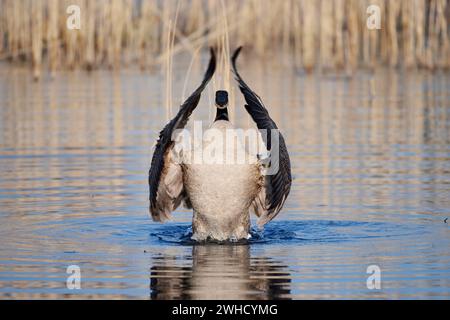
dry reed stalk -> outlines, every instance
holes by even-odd
[[[292,4],[290,0],[283,2],[282,15],[283,19],[282,38],[282,45],[284,57],[286,58],[288,53],[290,52],[290,43],[291,45],[290,37],[291,33],[292,35],[291,25],[292,17],[291,19],[292,13]],[[287,61],[285,60],[285,62],[289,62]]]
[[[415,22],[414,27],[415,50],[414,54],[418,62],[419,66],[425,65],[425,25],[426,17],[425,9],[426,5],[425,4],[425,0],[416,0],[414,4],[415,4],[414,11]]]
[[[178,1],[177,4],[174,21],[171,24],[171,20],[169,17],[169,23],[167,29],[167,33],[165,42],[166,46],[166,53],[165,51],[166,58],[164,74],[166,81],[165,99],[166,113],[166,120],[172,119],[172,107],[173,103],[172,94],[172,73],[173,69],[172,65],[173,57],[173,50],[175,35],[175,31],[177,24],[178,17],[180,5],[180,1]],[[167,12],[166,14],[170,16],[171,7],[166,7]]]
[[[353,72],[356,68],[358,63],[359,53],[359,37],[360,27],[358,19],[358,0],[348,0],[347,5],[347,10],[348,14],[347,19],[347,44],[346,44],[348,51],[347,59],[346,63],[347,63],[348,72]]]
[[[294,66],[297,68],[301,68],[302,64],[302,42],[303,30],[300,10],[301,10],[300,4],[298,1],[294,1],[293,6],[293,28],[294,32],[293,37],[293,54]]]
[[[165,42],[166,46],[166,59],[164,71],[165,79],[166,80],[165,85],[165,99],[166,117],[166,121],[171,120],[172,106],[172,89],[171,85],[172,79],[172,71],[170,67],[170,61],[172,57],[171,36],[171,29],[172,25],[170,22],[166,30],[167,30],[167,34]]]
[[[181,101],[183,101],[187,98],[186,95],[187,85],[190,79],[191,73],[192,68],[199,54],[201,47],[198,47],[194,52],[192,55],[191,60],[191,61],[187,70],[183,86],[181,97]]]
[[[186,40],[190,41],[192,47],[197,47],[202,44],[207,43],[212,43],[213,41],[217,41],[217,38],[220,37],[223,32],[224,31],[217,27],[217,20],[210,19],[207,25],[197,32],[189,36]],[[233,31],[234,32],[240,27],[241,27],[247,23],[245,19],[234,24],[229,28],[229,32]],[[179,43],[173,47],[172,54],[174,55],[183,49],[183,45]],[[163,63],[166,55],[164,53],[155,59],[155,63]],[[230,7],[227,11],[227,16],[231,16],[230,15],[233,11]],[[202,36],[208,29],[212,29],[212,31]]]
[[[226,44],[241,45],[252,48],[258,56],[266,58],[277,52],[290,53],[296,66],[310,71],[317,67],[354,69],[360,66],[372,67],[381,63],[394,67],[400,65],[410,68],[450,68],[450,50],[448,26],[450,3],[446,0],[277,0],[270,1],[252,0],[231,0],[223,1],[209,0],[183,0],[177,27],[171,27],[172,55],[184,50],[192,52],[200,45],[221,44],[227,36]],[[168,45],[167,31],[169,20],[173,22],[175,1],[148,0],[144,1],[126,0],[0,0],[0,38],[0,59],[31,61],[34,74],[38,74],[42,64],[47,60],[50,72],[60,68],[92,68],[104,65],[116,68],[136,62],[143,68],[165,63]],[[82,7],[82,30],[66,30],[66,9],[71,3]],[[382,30],[368,30],[366,26],[366,9],[370,3],[381,6]],[[223,27],[223,16],[227,19],[227,28]]]
[[[373,30],[365,30],[369,32],[368,40],[370,49],[369,50],[369,58],[368,67],[372,69],[377,65],[378,61],[379,49],[381,42],[381,36],[382,30],[380,33],[380,30],[375,29]],[[372,0],[367,0],[366,4],[367,4],[368,7],[370,4],[374,4],[379,6],[381,10],[382,11],[384,7],[384,1],[382,0],[377,0],[372,2]],[[383,24],[383,15],[381,18],[381,24]]]
[[[173,61],[173,56],[171,52],[174,46],[175,36],[176,31],[177,27],[179,13],[180,7],[181,2],[178,0],[176,9],[175,14],[175,18],[173,24],[171,28],[172,33],[170,35],[169,39],[170,43],[169,46],[168,55],[170,58],[168,61],[169,65],[170,79],[170,89],[169,93],[170,97],[170,102],[169,106],[170,114],[170,119],[172,116],[172,103],[173,105],[172,98],[172,81]]]
[[[344,47],[343,38],[344,16],[344,0],[336,0],[333,4],[333,9],[334,15],[333,20],[334,24],[333,28],[335,32],[334,32],[333,36],[334,50],[334,66],[338,69],[343,68],[345,63],[344,58]]]
[[[168,46],[167,42],[166,42],[168,38],[165,36],[168,35],[168,30],[171,26],[171,21],[174,19],[170,19],[170,11],[171,1],[164,1],[162,5],[162,12],[161,17],[162,21],[167,21],[170,23],[163,23],[160,38],[160,47],[165,49],[162,50],[167,50]]]
[[[3,53],[3,51],[7,48],[4,46],[3,35],[5,35],[6,29],[6,20],[5,13],[4,0],[0,0],[0,8],[4,8],[2,9],[4,10],[0,11],[0,57]]]
[[[189,12],[187,17],[187,21],[185,29],[186,34],[191,34],[205,25],[205,14],[202,5],[202,0],[193,0],[189,7]]]
[[[207,20],[213,21],[216,24],[218,20],[218,12],[217,14],[218,9],[217,6],[218,2],[214,0],[207,0],[206,3],[207,12],[208,12],[207,16]],[[214,39],[209,38],[206,42],[209,47],[214,46],[215,44],[216,39]]]
[[[96,27],[96,31],[95,48],[96,46],[95,55],[95,65],[100,65],[104,63],[106,52],[106,48],[107,26],[106,22],[107,18],[107,8],[99,2],[96,2],[96,24],[95,22]]]
[[[30,23],[31,30],[29,31],[32,35],[31,39],[32,43],[32,56],[33,76],[35,80],[39,79],[40,75],[42,60],[43,36],[43,15],[42,4],[41,0],[33,0],[31,7],[31,25]]]
[[[389,1],[389,8],[387,18],[387,34],[388,38],[387,39],[388,43],[387,46],[388,48],[389,64],[394,67],[398,64],[399,53],[398,42],[397,24],[397,20],[400,10],[400,2],[396,1]]]
[[[47,8],[48,12],[46,41],[48,50],[48,54],[49,68],[52,74],[58,67],[61,55],[60,51],[60,47],[58,41],[59,34],[58,29],[59,1],[57,0],[49,0]]]
[[[317,26],[316,22],[318,18],[317,15],[316,5],[311,1],[307,0],[302,3],[302,14],[303,26],[305,30],[303,34],[302,44],[303,52],[302,56],[303,58],[303,65],[304,69],[308,72],[312,71],[316,63],[316,54],[317,50],[316,46],[317,40]]]
[[[104,43],[105,48],[104,55],[105,62],[109,68],[112,68],[114,63],[113,58],[114,54],[113,37],[117,37],[113,35],[113,9],[111,4],[115,1],[112,0],[107,0],[108,4],[105,8],[104,14],[104,18],[103,22],[105,26],[104,33],[105,38]]]
[[[178,40],[180,45],[185,49],[191,52],[192,53],[195,51],[188,38],[184,36],[184,34],[180,31],[178,27],[173,30],[174,32],[174,38]],[[153,13],[155,13],[158,19],[161,23],[162,25],[167,26],[168,22],[164,19],[162,18],[163,16],[162,12],[159,11],[156,7],[152,7]],[[180,3],[180,7],[181,9],[181,5]],[[156,25],[156,29],[158,29],[157,27]]]
[[[158,28],[157,17],[155,13],[155,7],[156,5],[154,1],[143,1],[141,9],[141,14],[138,26],[138,38],[139,62],[141,69],[145,69],[152,62],[148,59],[154,56],[158,49]]]
[[[450,53],[449,36],[447,32],[447,19],[445,9],[446,11],[446,0],[437,0],[436,8],[437,12],[436,17],[436,27],[438,35],[440,35],[439,41],[441,44],[440,48],[437,53],[438,57],[437,58],[437,67],[442,68],[448,68],[449,66],[448,62],[450,61]],[[448,12],[450,12],[448,8]]]
[[[236,37],[238,44],[247,44],[255,42],[257,45],[258,41],[257,38],[262,27],[262,25],[256,20],[258,8],[253,8],[253,4],[251,1],[247,1],[238,6],[236,12],[236,16],[238,21],[243,21],[248,19],[248,17],[253,17],[253,23],[251,27],[257,29],[258,31],[256,34],[256,39],[252,39],[252,34],[248,30],[249,26],[245,25],[245,27],[237,29]]]
[[[328,1],[322,1],[320,3],[320,11],[319,15],[320,19],[320,68],[323,69],[328,70],[332,68],[333,56],[333,5]]]
[[[20,31],[19,27],[20,21],[20,12],[18,8],[21,3],[11,0],[6,0],[5,9],[5,18],[7,19],[6,24],[7,28],[7,32],[8,38],[7,36],[8,43],[7,45],[10,51],[10,57],[13,61],[17,58],[19,50],[19,43],[18,38],[20,35]]]
[[[427,52],[427,64],[428,68],[433,69],[435,66],[435,58],[437,53],[438,45],[438,32],[435,19],[437,11],[437,0],[431,0],[430,3],[428,30],[428,34],[429,44]]]
[[[31,53],[32,49],[30,28],[31,26],[31,19],[29,12],[32,11],[31,2],[19,1],[10,0],[8,7],[10,10],[11,15],[7,15],[10,22],[11,32],[8,32],[8,37],[11,42],[12,52],[11,56],[14,61],[20,57],[25,58],[29,58],[33,55]]]
[[[96,10],[95,3],[89,0],[85,0],[83,4],[84,11],[88,14],[82,15],[83,19],[82,23],[85,27],[81,31],[83,37],[84,45],[84,53],[83,62],[85,66],[90,71],[95,65],[95,20]]]
[[[121,56],[122,46],[123,34],[127,17],[126,14],[125,5],[123,0],[113,0],[111,4],[111,13],[110,17],[111,21],[110,25],[111,27],[111,33],[110,37],[111,47],[109,53],[111,54],[110,59],[111,65],[116,69],[120,66],[121,62],[122,54]]]
[[[134,34],[133,29],[133,0],[125,0],[124,5],[124,20],[122,38],[121,48],[123,57],[123,62],[125,66],[130,65],[132,58],[132,52],[130,51],[132,48],[133,39],[132,35]]]
[[[361,44],[360,51],[361,49],[361,66],[365,67],[369,67],[370,65],[370,31],[372,31],[363,25],[361,28],[360,42]],[[365,12],[365,8],[366,8],[371,4],[366,2],[368,1],[363,0],[359,2],[359,6],[358,8],[361,12]]]
[[[69,69],[75,69],[79,62],[80,48],[78,41],[80,30],[74,29],[70,31],[67,27],[64,18],[63,25],[63,29],[64,35],[63,35],[65,46],[65,61],[64,61]],[[65,8],[72,4],[77,5],[81,7],[81,1],[77,0],[75,1],[65,1],[63,6],[64,10],[64,14],[66,12]],[[80,28],[85,28],[82,24]]]
[[[414,10],[413,2],[402,2],[401,5],[402,16],[401,17],[401,24],[403,33],[402,46],[402,53],[404,60],[404,66],[409,69],[413,68],[415,66],[414,33],[415,14]]]

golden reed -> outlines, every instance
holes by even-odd
[[[115,68],[135,64],[144,69],[159,65],[170,71],[172,64],[168,56],[184,50],[194,54],[199,47],[213,45],[223,49],[222,58],[228,58],[229,46],[245,45],[247,50],[252,49],[254,54],[261,58],[277,56],[292,61],[295,67],[306,71],[319,70],[342,70],[351,71],[359,67],[373,68],[379,65],[410,68],[445,69],[450,68],[450,50],[448,28],[448,20],[450,13],[450,1],[444,0],[167,0],[0,0],[0,60],[30,62],[35,78],[39,77],[42,68],[48,68],[51,72],[60,69],[111,67]],[[67,7],[75,4],[81,8],[81,29],[71,31],[66,27]],[[370,30],[365,26],[369,15],[366,11],[370,4],[378,5],[381,10],[381,30]]]

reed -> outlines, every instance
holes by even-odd
[[[43,41],[44,41],[43,32],[43,16],[44,12],[41,10],[42,4],[42,0],[36,0],[31,2],[31,22],[34,27],[33,32],[33,36],[31,36],[32,55],[32,59],[33,75],[36,80],[40,77],[40,73],[42,61]]]
[[[103,67],[118,68],[130,65],[137,65],[143,69],[160,65],[164,68],[168,68],[168,49],[173,55],[185,50],[193,54],[198,47],[213,45],[223,47],[222,57],[229,55],[229,46],[245,45],[247,53],[250,49],[260,58],[269,58],[282,53],[294,67],[308,71],[345,69],[351,71],[363,67],[373,68],[378,65],[409,68],[446,69],[450,68],[450,47],[448,25],[450,2],[446,0],[285,0],[186,0],[180,1],[134,0],[0,0],[0,59],[13,62],[22,61],[29,63],[36,78],[40,76],[41,69],[46,68],[53,72],[59,69],[83,68],[90,69]],[[66,25],[66,7],[71,4],[80,5],[82,23],[81,30],[67,30]],[[366,26],[367,16],[366,9],[372,3],[381,7],[381,30],[369,30]]]

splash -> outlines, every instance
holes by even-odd
[[[320,220],[310,220],[306,221],[280,221],[272,222],[266,226],[262,231],[255,227],[251,227],[249,239],[238,240],[236,239],[230,239],[227,241],[217,241],[212,239],[201,241],[192,240],[192,229],[190,224],[165,225],[156,227],[150,234],[150,241],[163,244],[189,245],[202,244],[250,244],[254,245],[263,244],[293,244],[297,245],[302,244],[337,243],[343,242],[368,240],[375,238],[382,238],[395,237],[407,235],[414,233],[408,226],[398,224],[379,222]]]

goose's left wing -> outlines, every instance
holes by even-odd
[[[154,221],[163,221],[169,218],[171,212],[177,208],[185,196],[183,185],[181,165],[173,159],[171,151],[174,146],[174,142],[172,136],[175,130],[184,128],[189,118],[193,111],[197,106],[202,92],[214,74],[216,63],[215,52],[211,49],[211,56],[208,68],[201,84],[181,106],[175,117],[164,127],[159,136],[152,159],[148,177],[149,189],[149,197],[150,203],[149,210]]]
[[[260,131],[266,131],[262,135],[263,140],[270,155],[270,164],[271,168],[279,168],[269,175],[265,175],[264,180],[264,185],[260,192],[253,201],[253,206],[255,213],[259,218],[258,224],[262,226],[274,218],[282,208],[287,197],[290,191],[292,179],[289,155],[287,149],[283,136],[279,131],[276,124],[271,118],[268,112],[259,96],[251,90],[238,73],[236,66],[236,60],[242,47],[239,47],[232,56],[232,65],[235,76],[246,102],[245,108],[252,118]],[[278,137],[277,141],[272,141],[272,132],[276,132]],[[277,153],[271,148],[278,148]]]

